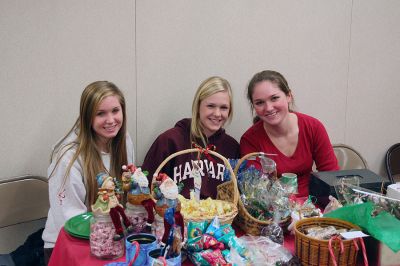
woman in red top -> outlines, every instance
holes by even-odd
[[[242,136],[240,142],[241,156],[245,155],[252,152],[263,152],[277,154],[271,158],[277,163],[277,169],[278,177],[283,173],[288,172],[297,174],[298,178],[298,185],[299,197],[308,196],[308,187],[314,161],[318,171],[325,171],[338,170],[339,166],[327,133],[322,123],[316,119],[307,115],[301,113],[295,112],[291,108],[293,104],[293,96],[286,80],[281,74],[275,71],[267,70],[255,74],[249,83],[247,91],[247,97],[252,108],[256,112],[255,123]]]

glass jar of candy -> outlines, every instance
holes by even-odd
[[[159,243],[160,242],[161,242],[164,232],[164,221],[162,217],[157,214],[156,213],[154,222],[152,225],[152,234],[155,235]]]
[[[148,214],[145,208],[141,205],[135,205],[128,203],[126,203],[126,209],[125,211],[126,215],[131,222],[132,223],[133,231],[134,233],[138,233],[143,232],[146,226]]]
[[[115,234],[115,229],[109,214],[93,214],[90,223],[90,250],[92,255],[100,259],[115,259],[120,257],[124,255],[124,237],[120,240],[116,241],[112,240]]]

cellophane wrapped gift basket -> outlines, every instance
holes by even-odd
[[[238,201],[238,214],[235,219],[235,223],[246,233],[253,235],[260,235],[263,228],[268,226],[275,222],[277,224],[285,230],[290,223],[290,195],[297,191],[297,180],[293,187],[289,184],[285,184],[278,180],[276,174],[276,164],[272,159],[268,158],[270,156],[262,152],[254,152],[244,156],[235,164],[234,173],[237,177],[240,194]],[[262,166],[261,170],[257,169],[254,164],[256,158],[259,158]]]

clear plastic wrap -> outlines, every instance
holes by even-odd
[[[291,260],[293,256],[290,252],[281,245],[274,242],[269,239],[269,238],[261,236],[243,236],[236,239],[236,245],[231,245],[230,254],[228,262],[238,266],[258,265],[269,266],[277,265],[278,264],[283,265]]]
[[[261,171],[259,170],[252,164],[247,168],[238,173],[238,186],[241,193],[241,199],[248,212],[255,218],[261,220],[270,220],[274,217],[278,221],[289,216],[290,214],[290,205],[289,198],[293,191],[297,191],[297,187],[289,190],[291,183],[284,184],[277,178],[276,163],[272,159],[265,157],[260,157]]]

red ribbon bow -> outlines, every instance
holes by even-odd
[[[216,162],[215,161],[210,154],[209,151],[216,151],[216,146],[211,144],[207,145],[206,148],[204,148],[197,144],[193,142],[192,145],[195,148],[199,150],[197,158],[197,160],[200,160],[201,154],[204,154],[207,159],[212,162]]]

